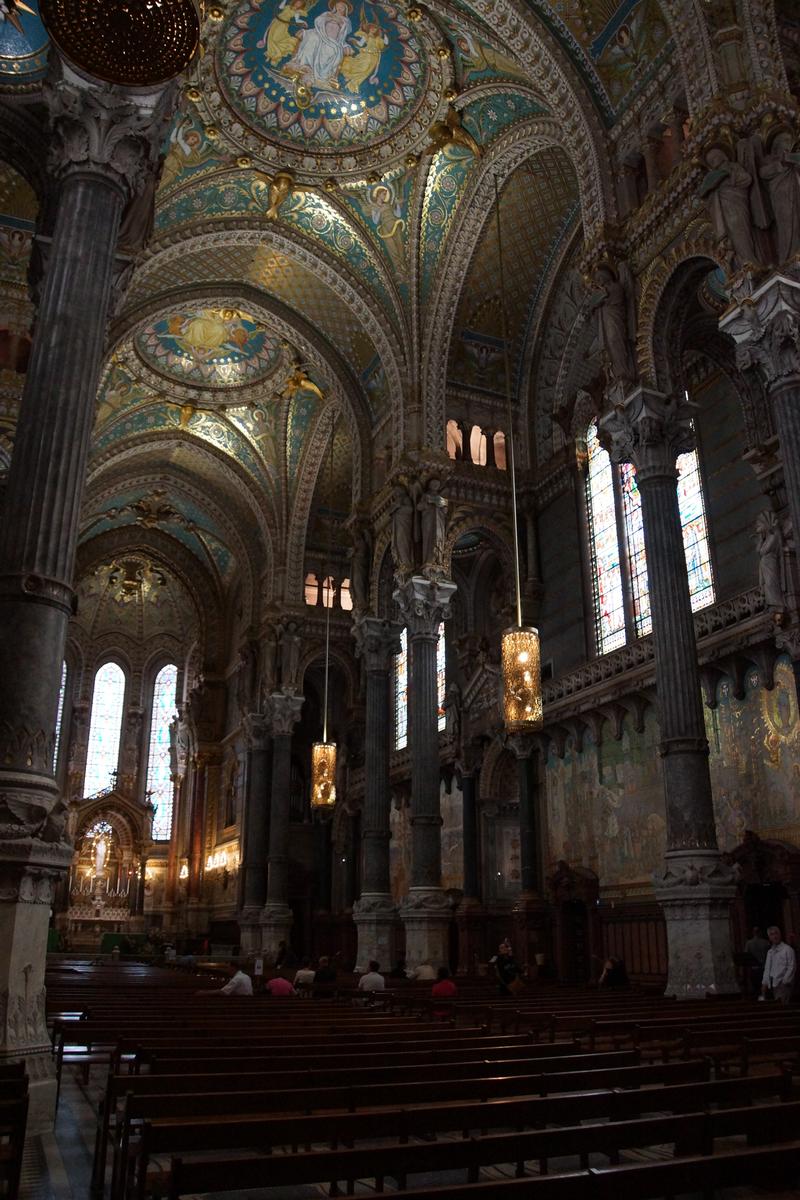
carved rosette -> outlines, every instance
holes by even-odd
[[[399,608],[402,622],[407,626],[410,638],[421,637],[437,638],[440,623],[451,616],[450,603],[456,591],[456,584],[451,581],[433,581],[421,576],[414,576],[394,592],[393,597]]]
[[[720,329],[732,337],[736,345],[737,365],[742,372],[753,367],[760,372],[769,387],[775,387],[788,380],[800,376],[800,278],[793,274],[775,274],[720,320]]]
[[[675,478],[677,456],[695,448],[695,438],[692,422],[692,406],[681,398],[671,398],[652,389],[639,386],[628,396],[623,404],[600,420],[600,438],[614,463],[631,462],[634,466],[640,483],[650,478],[667,477]]]
[[[61,178],[80,173],[103,177],[121,189],[126,200],[143,190],[150,174],[155,172],[171,115],[176,93],[174,84],[143,93],[131,93],[112,85],[88,83],[55,55],[53,71],[44,88],[52,135],[49,166],[54,175]]]
[[[367,672],[388,672],[393,657],[401,651],[400,637],[403,626],[373,617],[363,617],[354,623],[353,634],[356,645],[356,655],[363,660]]]

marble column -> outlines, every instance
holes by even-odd
[[[172,92],[129,94],[117,88],[85,81],[60,64],[52,51],[52,74],[44,93],[51,129],[50,176],[57,188],[55,223],[40,291],[36,331],[22,397],[0,531],[0,877],[0,1060],[25,1058],[32,1083],[29,1132],[51,1123],[55,1086],[44,1019],[44,966],[53,874],[66,868],[72,855],[65,836],[66,808],[54,779],[53,751],[62,659],[74,597],[72,583],[80,511],[109,306],[116,244],[123,207],[155,170],[166,127]]]
[[[391,798],[389,776],[390,754],[390,689],[391,669],[395,655],[400,652],[401,626],[366,615],[356,622],[353,629],[357,653],[364,663],[366,678],[365,787],[361,816],[361,895],[352,908],[358,935],[357,971],[364,970],[373,958],[386,967],[393,965],[395,931],[397,924],[397,912],[391,895],[389,846]]]
[[[727,312],[720,322],[720,328],[735,340],[737,352],[737,364],[741,370],[755,369],[759,372],[769,397],[779,444],[788,507],[796,546],[800,537],[800,266],[773,274],[758,287],[746,302]],[[800,699],[800,627],[795,619],[776,629],[775,643],[792,657],[798,694]]]
[[[300,718],[304,697],[286,693],[274,693],[270,699],[272,738],[272,765],[267,886],[267,896],[261,919],[262,933],[262,949],[265,955],[273,959],[277,954],[280,941],[288,939],[292,923],[288,886],[289,854],[291,751],[293,729]]]
[[[410,667],[409,678],[409,739],[411,755],[412,827],[411,881],[408,895],[403,899],[400,912],[406,931],[406,958],[410,968],[428,960],[435,966],[447,963],[450,905],[441,885],[441,850],[440,779],[436,658],[439,624],[449,616],[449,605],[457,587],[452,581],[432,581],[422,576],[413,576],[395,591],[394,597],[408,631]]]
[[[241,908],[239,919],[242,953],[253,953],[261,948],[261,916],[266,897],[267,857],[269,834],[270,806],[268,763],[269,757],[269,718],[263,714],[251,713],[244,718],[243,725],[246,741],[246,797],[243,827],[242,881]]]
[[[601,420],[601,435],[615,462],[631,462],[636,471],[641,503],[652,617],[667,826],[666,872],[656,880],[656,894],[664,913],[667,928],[669,963],[666,994],[682,997],[738,991],[732,958],[728,912],[735,887],[731,871],[722,861],[717,844],[695,635],[677,495],[676,457],[694,446],[690,407],[681,399],[673,400],[653,390],[638,386],[627,398],[623,407]]]
[[[460,772],[462,808],[463,897],[456,912],[459,941],[458,975],[473,974],[478,963],[484,960],[483,932],[484,916],[481,893],[479,828],[478,823],[478,796],[482,748],[479,742],[465,746],[461,759]]]
[[[192,780],[192,798],[189,835],[189,872],[187,884],[187,899],[189,906],[198,906],[200,899],[204,870],[205,828],[205,803],[207,756],[201,753],[195,756]]]
[[[542,879],[542,824],[539,751],[541,742],[536,734],[516,733],[508,736],[507,744],[517,760],[520,846],[521,891],[513,911],[515,930],[515,953],[534,971],[538,956],[548,956],[550,950],[549,921],[549,909],[543,896]]]

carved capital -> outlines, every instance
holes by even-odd
[[[352,632],[356,645],[356,655],[363,659],[367,672],[386,672],[390,669],[392,657],[400,652],[401,648],[400,638],[403,627],[398,624],[373,617],[362,617],[354,623]]]
[[[768,386],[773,387],[793,377],[800,377],[800,277],[776,272],[735,308],[726,313],[720,321],[720,329],[732,337],[736,345],[737,364],[740,370],[755,368],[761,373]]]
[[[695,437],[692,425],[692,406],[682,398],[671,398],[652,389],[639,387],[628,395],[624,402],[600,420],[600,439],[615,463],[631,462],[634,466],[640,483],[648,478],[675,477],[677,456],[694,448]]]
[[[243,719],[242,726],[248,749],[257,750],[265,750],[270,733],[270,721],[267,715],[258,713],[249,713]]]
[[[304,697],[275,692],[270,698],[272,736],[282,736],[291,735],[296,724],[299,720],[304,702]]]
[[[410,637],[421,636],[436,637],[440,623],[450,617],[450,603],[456,590],[456,584],[451,581],[433,581],[421,576],[414,576],[395,591],[393,598],[399,607],[403,623],[407,626]]]
[[[50,169],[59,179],[79,172],[101,177],[119,188],[126,200],[140,193],[157,167],[160,152],[174,104],[176,90],[173,84],[142,93],[133,93],[108,84],[89,83],[54,55],[54,65],[44,87],[52,135],[50,154]]]
[[[517,760],[529,759],[533,754],[542,749],[542,735],[533,733],[513,733],[506,736],[505,743]]]

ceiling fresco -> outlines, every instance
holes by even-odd
[[[136,349],[146,362],[162,374],[184,383],[195,383],[218,388],[231,388],[260,381],[273,375],[281,360],[282,340],[270,333],[249,314],[235,309],[204,309],[172,313],[160,319],[140,332],[135,339]]]
[[[77,585],[77,621],[91,637],[97,638],[106,634],[127,636],[144,641],[165,634],[172,634],[183,642],[196,623],[195,608],[188,591],[171,572],[143,555],[127,555],[113,562],[102,563],[80,579]]]
[[[27,271],[32,244],[34,225],[38,209],[38,204],[34,191],[23,177],[6,164],[0,163],[0,289],[7,295],[9,291],[21,299],[27,299]]]
[[[4,86],[15,89],[30,87],[39,83],[46,72],[49,39],[39,16],[37,0],[3,0],[0,4],[0,93]]]

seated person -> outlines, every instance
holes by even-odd
[[[375,960],[371,960],[368,965],[368,972],[361,976],[358,985],[358,991],[369,992],[380,991],[385,990],[385,979],[379,972],[379,962]]]
[[[219,990],[222,994],[229,995],[242,995],[253,996],[253,987],[251,978],[243,971],[234,960],[229,965],[228,969],[230,977],[228,982]]]
[[[432,985],[431,994],[432,999],[451,1000],[458,996],[458,988],[452,978],[448,967],[443,966],[438,969],[436,982]],[[434,1009],[432,1015],[436,1018],[444,1018],[450,1015],[447,1010],[438,1010]]]
[[[271,996],[283,998],[298,995],[290,982],[281,976],[276,976],[266,982],[265,989]]]
[[[623,960],[612,956],[605,961],[603,971],[598,981],[598,987],[617,988],[626,988],[630,986],[625,966]]]
[[[437,977],[436,973],[430,962],[426,960],[420,964],[417,968],[408,973],[409,978],[417,981],[424,982],[434,981]]]
[[[302,961],[301,966],[297,971],[294,978],[294,985],[295,989],[309,989],[314,982],[316,972],[310,965],[310,959],[306,956]]]
[[[395,966],[388,974],[388,978],[395,979],[405,979],[409,977],[409,973],[406,967],[406,962],[405,958],[400,958]]]
[[[326,997],[331,997],[334,993],[334,986],[337,980],[337,972],[327,956],[322,956],[319,960],[318,968],[314,974],[313,982],[314,986],[314,993],[319,996]]]

